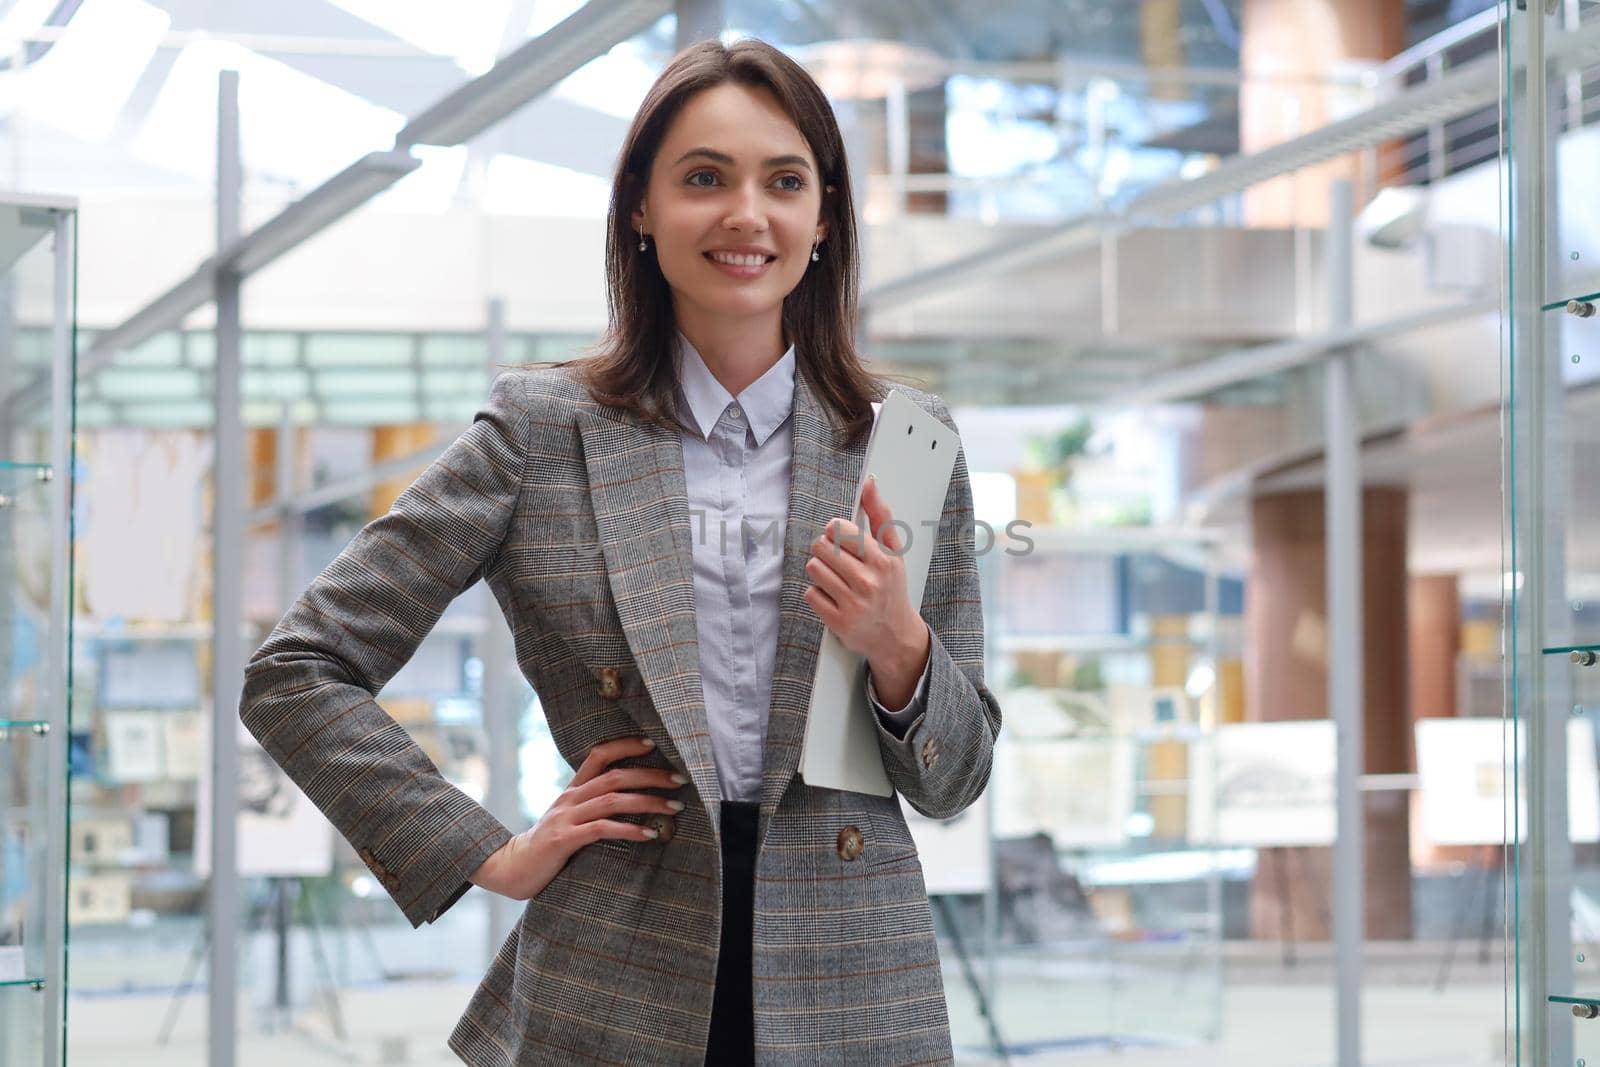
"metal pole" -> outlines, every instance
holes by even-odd
[[[1343,349],[1327,358],[1324,421],[1328,473],[1325,494],[1326,571],[1329,645],[1328,666],[1328,707],[1337,730],[1337,832],[1333,850],[1332,920],[1337,974],[1337,1064],[1341,1067],[1358,1067],[1361,1063],[1361,960],[1364,937],[1364,832],[1363,801],[1358,781],[1363,769],[1362,553],[1362,492],[1359,447],[1359,409],[1352,352]],[[1350,182],[1342,180],[1333,182],[1327,239],[1330,329],[1346,328],[1352,321],[1353,204]]]
[[[275,488],[277,500],[284,503],[278,520],[279,532],[278,557],[278,603],[280,612],[286,612],[294,603],[299,586],[300,541],[302,517],[299,511],[286,503],[293,499],[296,487],[297,432],[292,405],[285,402],[281,409],[275,444]]]
[[[481,584],[483,625],[480,653],[483,666],[481,700],[483,726],[488,747],[487,807],[514,832],[524,829],[518,794],[518,751],[520,743],[520,679],[513,675],[516,663],[513,637],[487,581]],[[491,379],[506,363],[507,351],[505,300],[496,296],[488,303],[487,356]],[[485,963],[494,959],[517,914],[513,900],[491,892],[489,901]]]
[[[240,377],[240,275],[221,269],[216,278],[215,431],[213,554],[212,778],[210,842],[208,1067],[233,1067],[236,1060],[237,1034],[239,878],[237,868],[238,759],[238,708],[242,686],[243,654],[241,637],[245,470]],[[239,72],[225,69],[219,78],[216,234],[219,251],[239,236],[242,180],[238,102]]]
[[[1204,545],[1206,562],[1205,583],[1205,608],[1209,630],[1206,646],[1212,669],[1212,702],[1214,717],[1195,744],[1203,745],[1201,757],[1207,761],[1210,781],[1216,781],[1214,738],[1223,716],[1221,677],[1222,645],[1220,628],[1221,570],[1219,545],[1213,543]],[[1211,1017],[1208,1023],[1207,1036],[1212,1041],[1220,1041],[1224,1008],[1223,996],[1225,975],[1223,970],[1224,908],[1224,890],[1219,850],[1213,840],[1207,840],[1209,862],[1206,883],[1207,914],[1211,937],[1212,992]],[[1192,779],[1188,786],[1191,805],[1196,792]],[[1191,767],[1196,759],[1191,754]]]
[[[44,915],[48,953],[45,965],[45,1064],[66,1064],[65,1003],[65,917],[68,814],[67,753],[70,725],[70,693],[67,687],[70,652],[72,599],[70,550],[75,366],[71,320],[75,309],[75,213],[60,212],[55,215],[54,314],[51,350],[51,467],[50,518],[52,555],[48,647],[48,678],[62,689],[52,693],[44,712],[50,728],[47,737],[47,813],[62,820],[47,837]]]
[[[856,236],[860,284],[864,289],[870,284],[872,264],[870,252],[870,228],[866,223],[868,200],[868,172],[872,156],[863,117],[864,103],[852,100],[840,100],[835,106],[850,176],[850,192],[857,224]],[[869,307],[863,303],[858,318],[855,341],[864,350],[868,331]]]
[[[677,0],[676,9],[675,48],[680,51],[697,42],[719,38],[726,24],[725,0]]]
[[[911,141],[908,91],[903,79],[895,78],[891,81],[886,98],[886,116],[887,158],[892,190],[891,215],[897,222],[909,214],[908,189],[908,176],[910,172],[910,145]]]
[[[1516,206],[1513,235],[1513,362],[1516,420],[1526,427],[1526,438],[1515,443],[1527,468],[1513,472],[1520,514],[1512,516],[1529,534],[1517,540],[1518,568],[1525,574],[1517,654],[1523,678],[1516,687],[1516,739],[1525,743],[1518,789],[1526,796],[1527,825],[1518,829],[1517,848],[1526,848],[1523,889],[1527,921],[1517,925],[1519,960],[1526,943],[1527,1001],[1519,1004],[1517,1028],[1527,1034],[1528,1064],[1575,1063],[1571,1015],[1552,1013],[1548,995],[1572,992],[1574,979],[1570,915],[1571,862],[1566,805],[1566,665],[1555,666],[1541,653],[1566,632],[1565,593],[1565,510],[1571,483],[1564,449],[1570,446],[1563,433],[1564,391],[1541,304],[1547,299],[1550,257],[1556,253],[1558,195],[1553,155],[1557,134],[1549,105],[1551,85],[1546,60],[1546,19],[1539,2],[1514,15],[1512,26],[1524,27],[1525,55],[1513,57],[1513,90],[1522,89],[1513,120],[1512,168]]]
[[[1430,183],[1439,181],[1446,177],[1448,145],[1444,121],[1437,121],[1429,125],[1426,132],[1427,156],[1426,176]],[[1435,81],[1444,75],[1444,55],[1440,52],[1428,57],[1425,63],[1428,81]]]

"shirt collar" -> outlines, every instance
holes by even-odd
[[[792,344],[776,364],[742,391],[737,400],[759,447],[791,415],[795,378],[795,350]],[[685,402],[694,423],[687,428],[699,430],[702,437],[707,437],[734,398],[712,373],[697,350],[680,331],[675,348],[675,361],[681,401]]]

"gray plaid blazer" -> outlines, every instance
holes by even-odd
[[[689,519],[679,435],[594,402],[567,367],[502,373],[474,423],[399,497],[389,513],[366,526],[298,599],[248,663],[240,714],[249,730],[351,843],[414,926],[436,919],[469,888],[468,875],[511,836],[497,818],[453,786],[373,698],[412,654],[452,599],[481,578],[488,582],[513,632],[519,666],[538,694],[559,751],[575,768],[598,742],[644,734],[658,745],[640,764],[675,767],[692,779],[672,832],[653,842],[600,841],[577,852],[550,885],[528,903],[448,1041],[469,1065],[701,1064],[707,1039],[720,935],[720,795],[699,681]],[[761,795],[754,914],[755,1035],[760,1064],[908,1065],[950,1062],[952,1054],[934,927],[918,855],[897,800],[811,787],[795,776],[822,623],[802,600],[809,532],[850,511],[865,449],[836,447],[829,415],[796,370],[789,531],[780,598],[781,618]],[[901,739],[879,726],[879,746],[893,784],[915,809],[937,818],[956,815],[985,789],[1001,712],[983,681],[983,635],[967,467],[958,458],[920,611],[933,631],[926,715]],[[911,390],[920,405],[954,426],[939,398]]]

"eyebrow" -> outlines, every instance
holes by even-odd
[[[700,157],[728,166],[734,165],[735,161],[732,156],[708,147],[696,147],[687,152],[671,165],[675,167],[691,158]],[[767,158],[762,165],[769,168],[781,166],[798,166],[809,170],[813,169],[803,155],[789,154]]]

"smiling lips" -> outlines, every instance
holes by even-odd
[[[777,257],[761,251],[743,251],[713,250],[703,254],[715,267],[738,278],[752,278],[760,276]]]

